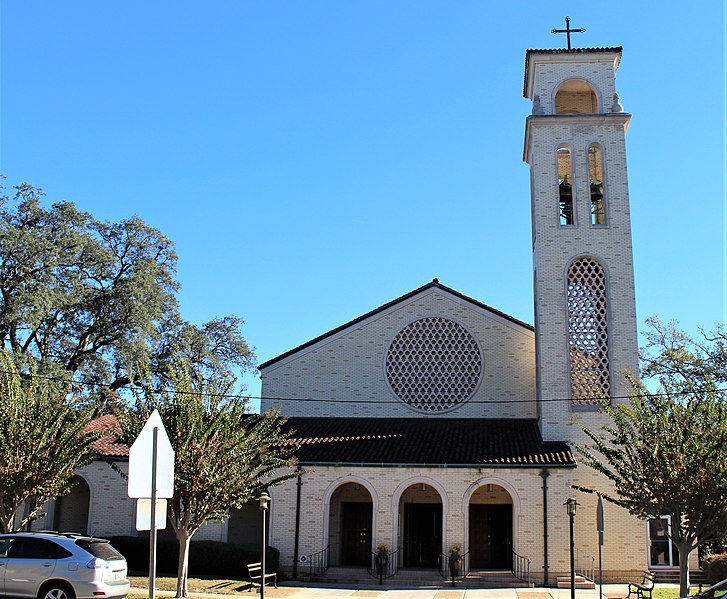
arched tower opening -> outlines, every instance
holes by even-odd
[[[583,405],[596,404],[601,397],[609,397],[610,391],[608,316],[606,275],[603,267],[594,257],[579,257],[571,263],[567,273],[567,309],[570,358],[571,397],[574,403]]]
[[[555,97],[555,114],[594,114],[599,112],[599,107],[598,98],[592,86],[585,79],[569,79],[560,86]]]

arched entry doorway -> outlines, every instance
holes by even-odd
[[[373,512],[373,501],[370,493],[363,485],[355,482],[350,482],[341,485],[335,490],[330,499],[329,520],[329,531],[330,561],[331,565],[352,566],[368,566],[371,560],[372,546]]]
[[[401,532],[400,546],[402,550],[403,568],[437,568],[442,550],[442,529],[443,513],[442,498],[434,487],[425,483],[417,483],[408,487],[401,495],[399,509]]]
[[[513,534],[513,501],[508,491],[500,485],[489,483],[477,488],[470,497],[469,506],[469,556],[471,569],[496,570],[508,570],[512,568]]]
[[[54,521],[54,528],[59,531],[64,532],[76,532],[84,535],[88,533],[88,523],[90,496],[90,489],[88,484],[85,479],[75,474],[70,481],[71,486],[68,493],[60,497],[56,498],[55,504]]]

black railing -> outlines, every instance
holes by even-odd
[[[313,576],[317,576],[326,572],[329,566],[329,562],[330,544],[322,550],[309,556],[308,555],[309,565],[309,574],[311,581]]]
[[[595,557],[582,554],[577,552],[575,558],[575,573],[591,581],[595,581]]]
[[[439,559],[439,571],[441,576],[446,580],[462,580],[470,573],[470,557],[469,552],[462,555],[457,554],[459,559],[453,558],[453,554],[440,554]]]
[[[382,584],[383,580],[393,576],[399,571],[399,564],[400,548],[391,553],[377,553],[371,552],[370,565],[366,568],[369,574],[379,579],[379,583]]]
[[[512,554],[512,572],[515,577],[527,583],[528,586],[531,586],[531,563],[529,559],[522,556],[513,551]]]

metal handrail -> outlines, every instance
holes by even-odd
[[[531,584],[531,560],[518,554],[514,551],[512,551],[512,574],[517,578],[526,582],[529,587]]]
[[[371,552],[370,562],[367,570],[370,575],[379,579],[379,583],[382,584],[383,580],[393,576],[399,571],[399,565],[400,547],[391,553],[379,553]]]
[[[312,581],[312,576],[316,575],[320,575],[326,572],[329,566],[329,555],[330,545],[327,545],[324,549],[308,556],[309,562],[309,575]]]
[[[577,552],[575,558],[575,573],[591,581],[595,581],[595,566],[596,558],[592,556],[581,554]]]
[[[470,554],[468,552],[460,556],[459,565],[459,570],[455,573],[454,580],[461,580],[467,577],[470,572]],[[439,555],[439,574],[446,580],[452,580],[452,573],[450,570],[450,555],[444,554],[443,553]]]

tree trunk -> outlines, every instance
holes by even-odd
[[[186,529],[179,529],[177,534],[179,545],[178,570],[178,575],[176,595],[177,598],[188,598],[188,572],[189,550],[191,536]]]
[[[689,577],[689,556],[693,549],[691,543],[675,543],[678,550],[679,556],[680,584],[680,592],[679,597],[688,597],[689,595],[690,582]]]

